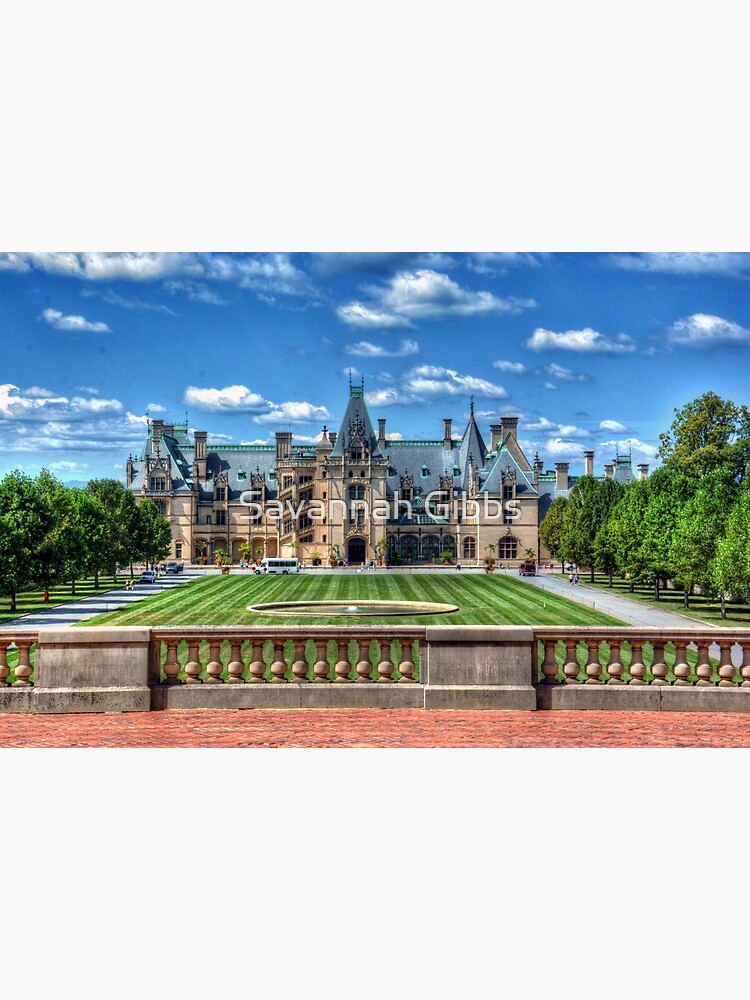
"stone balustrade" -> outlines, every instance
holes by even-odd
[[[346,626],[282,625],[275,627],[42,628],[35,630],[0,630],[0,712],[49,712],[138,711],[189,708],[344,708],[355,707],[541,709],[607,709],[695,711],[750,711],[750,630],[701,628],[672,630],[628,628],[481,626]]]

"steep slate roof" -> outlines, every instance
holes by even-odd
[[[459,453],[459,460],[458,464],[462,472],[462,480],[461,485],[463,490],[467,490],[470,458],[475,469],[483,469],[484,467],[487,449],[476,422],[474,415],[473,398],[470,409],[469,422],[462,438]]]
[[[516,476],[516,496],[534,496],[537,492],[533,485],[532,479],[522,467],[505,445],[502,445],[493,457],[489,457],[486,469],[480,479],[480,489],[491,493],[502,494],[502,474],[509,468]]]
[[[461,489],[461,478],[452,476],[454,467],[458,467],[459,451],[458,443],[454,442],[451,450],[444,449],[443,440],[388,440],[385,451],[390,467],[396,471],[387,479],[387,492],[389,496],[399,491],[401,476],[408,473],[412,476],[415,491],[422,489],[422,496],[440,488],[440,475],[450,475],[456,489]]]
[[[383,457],[378,444],[378,439],[373,428],[364,398],[364,391],[363,386],[357,387],[350,385],[350,398],[344,414],[332,453],[333,457],[342,457],[351,444],[352,435],[359,434],[374,457]]]

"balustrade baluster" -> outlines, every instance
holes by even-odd
[[[673,670],[675,677],[674,686],[692,686],[688,679],[690,672],[690,667],[687,658],[687,643],[684,641],[674,641],[675,649],[675,660]]]
[[[621,660],[621,646],[622,640],[609,640],[610,657],[607,667],[607,672],[609,676],[608,684],[620,685],[624,683],[623,680],[624,666]]]
[[[338,659],[334,667],[336,675],[334,683],[350,683],[349,675],[351,668],[348,656],[348,639],[337,639]]]
[[[545,657],[542,666],[543,679],[542,683],[546,685],[555,685],[559,682],[557,681],[558,665],[556,659],[556,652],[557,640],[553,639],[544,640]]]
[[[16,679],[15,684],[19,686],[29,686],[31,683],[30,678],[33,668],[30,662],[30,649],[32,641],[16,641],[19,653],[19,658],[15,669]]]
[[[292,667],[293,678],[295,682],[307,682],[308,665],[305,656],[306,639],[297,639],[294,644],[295,646],[295,658]]]
[[[601,676],[603,668],[599,656],[599,642],[595,640],[585,640],[588,651],[588,656],[585,670],[587,677],[585,684],[601,684]]]
[[[736,686],[733,679],[736,672],[736,668],[732,661],[731,653],[733,641],[721,640],[720,647],[721,652],[719,670],[719,686],[730,687]]]
[[[398,669],[400,674],[399,683],[416,683],[413,675],[415,671],[415,665],[413,661],[411,653],[413,640],[409,639],[401,639],[401,660],[398,665]]]
[[[696,673],[698,678],[696,686],[712,686],[713,667],[710,661],[710,657],[709,652],[710,642],[706,641],[698,642],[698,661],[696,667]]]
[[[188,659],[184,669],[186,676],[186,683],[194,684],[201,683],[200,675],[202,668],[199,655],[199,648],[200,640],[192,638],[188,640]]]
[[[316,660],[313,666],[313,672],[314,674],[313,683],[328,683],[329,666],[327,658],[327,640],[316,640]]]
[[[370,639],[358,639],[359,653],[359,659],[356,665],[357,679],[357,683],[372,683],[372,665],[369,654],[370,644]]]
[[[639,642],[631,641],[631,659],[628,670],[631,676],[630,684],[639,685],[646,683],[645,678],[646,668],[643,659],[642,651],[643,643]]]
[[[165,640],[167,648],[167,655],[164,667],[164,671],[167,684],[174,684],[178,683],[178,675],[180,670],[180,666],[177,653],[179,642],[178,638]]]
[[[242,643],[240,638],[233,638],[231,641],[231,649],[230,660],[227,667],[228,677],[228,683],[244,683],[244,677],[243,677],[245,666],[242,657],[241,647]]]
[[[220,656],[221,640],[213,637],[210,641],[209,661],[206,668],[207,676],[207,683],[220,683],[223,669]]]
[[[741,667],[741,675],[743,679],[741,686],[750,686],[750,643],[742,641],[740,644],[742,649],[743,655]]]
[[[668,685],[666,678],[668,673],[668,668],[664,657],[665,643],[657,640],[653,642],[652,646],[653,650],[653,659],[651,667],[651,672],[653,676],[652,684],[659,686]]]
[[[274,645],[274,659],[270,666],[272,683],[286,683],[285,675],[287,670],[287,666],[284,655],[284,639],[275,638],[272,641]]]
[[[563,668],[565,679],[564,683],[569,684],[576,684],[580,683],[578,677],[581,669],[577,659],[577,648],[578,640],[564,640],[566,649],[566,659]]]
[[[0,643],[0,684],[6,684],[10,671],[7,662],[7,643]]]
[[[263,653],[264,639],[252,639],[252,660],[249,666],[249,674],[248,683],[263,683],[266,666],[263,657]]]
[[[380,657],[377,668],[378,672],[377,683],[393,683],[392,675],[394,666],[390,659],[391,653],[390,654],[391,639],[377,639],[380,649]]]

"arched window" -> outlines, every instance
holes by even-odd
[[[463,545],[463,559],[476,559],[476,539],[472,538],[465,538]]]

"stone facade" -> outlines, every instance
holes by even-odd
[[[505,417],[490,425],[489,444],[482,436],[471,405],[470,419],[460,438],[453,437],[451,418],[443,421],[442,436],[431,440],[389,440],[383,418],[375,432],[361,386],[351,386],[346,410],[337,433],[324,427],[318,444],[295,443],[291,432],[277,432],[275,444],[219,445],[208,442],[206,431],[196,431],[191,440],[187,425],[152,420],[141,455],[127,460],[126,482],[137,498],[152,497],[173,526],[171,557],[189,563],[212,558],[221,549],[239,563],[243,544],[250,544],[250,557],[296,555],[310,565],[318,556],[325,565],[331,558],[357,564],[387,556],[389,562],[406,564],[440,562],[442,552],[470,565],[482,562],[488,553],[505,566],[517,566],[530,550],[539,558],[538,525],[554,495],[565,495],[574,482],[561,462],[554,473],[545,472],[537,455],[532,467],[518,442],[518,417]]]

